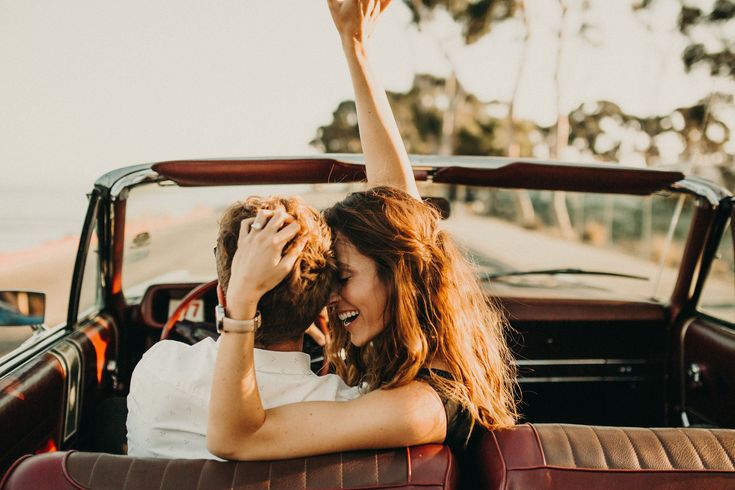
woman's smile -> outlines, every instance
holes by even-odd
[[[387,299],[386,287],[378,276],[375,262],[358,251],[355,246],[343,237],[336,239],[335,247],[340,270],[340,278],[341,286],[338,293],[335,297],[337,316],[340,326],[349,332],[351,342],[357,346],[365,345],[385,328],[385,310]]]
[[[352,324],[358,317],[360,313],[356,310],[349,310],[338,313],[338,317],[344,327],[346,328]]]

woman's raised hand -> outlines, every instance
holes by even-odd
[[[306,237],[301,237],[294,242],[285,254],[284,247],[300,232],[300,226],[282,207],[274,211],[260,209],[256,217],[245,220],[241,223],[237,249],[233,258],[226,299],[228,314],[235,319],[249,306],[257,305],[261,297],[284,279],[292,269],[306,242]]]
[[[352,41],[363,44],[365,43],[372,33],[379,17],[383,10],[387,7],[391,0],[327,0],[334,23],[343,41]]]

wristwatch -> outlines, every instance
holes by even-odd
[[[260,311],[257,311],[256,315],[253,319],[247,320],[235,320],[227,317],[226,315],[225,308],[221,305],[217,305],[215,309],[216,327],[218,333],[228,332],[233,333],[242,333],[255,332],[260,327],[261,321],[261,316]]]

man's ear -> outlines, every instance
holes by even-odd
[[[218,301],[221,306],[226,307],[226,303],[225,296],[221,287],[219,283],[218,283],[216,288]]]

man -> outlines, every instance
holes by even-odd
[[[218,294],[222,305],[231,278],[230,273],[242,222],[247,226],[259,209],[275,209],[281,206],[301,226],[301,236],[306,236],[306,243],[291,273],[278,285],[262,298],[258,305],[262,322],[256,333],[255,365],[259,390],[265,408],[301,401],[348,400],[359,395],[358,389],[349,387],[336,375],[317,376],[311,372],[309,356],[301,352],[304,333],[327,303],[336,275],[336,267],[331,248],[331,234],[318,212],[298,199],[273,197],[265,199],[253,197],[228,207],[221,220],[216,252],[219,285]],[[206,450],[206,434],[208,407],[218,343],[206,339],[192,346],[173,341],[162,341],[153,346],[143,357],[133,372],[128,400],[128,455],[141,457],[217,459]]]

